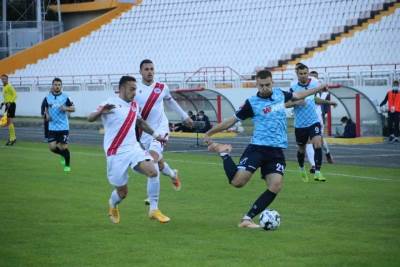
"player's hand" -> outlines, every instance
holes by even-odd
[[[168,134],[167,132],[164,137],[159,134],[154,138],[161,143],[161,145],[165,146],[168,140],[167,138]]]
[[[205,133],[204,138],[203,140],[206,145],[211,145],[213,142],[210,136],[206,134]]]
[[[338,104],[336,103],[338,102],[332,101],[331,104],[334,108],[336,108]]]
[[[325,92],[329,91],[329,85],[325,83],[324,83],[320,85],[320,90],[319,91]]]
[[[194,124],[192,119],[189,117],[188,118],[184,120],[184,123],[187,127],[192,128],[193,128],[193,124]]]
[[[110,113],[112,110],[113,109],[115,108],[115,105],[111,104],[106,104],[103,106],[101,106],[99,111],[103,114],[106,113]]]

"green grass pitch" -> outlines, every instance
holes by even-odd
[[[174,192],[167,177],[161,177],[161,210],[173,220],[165,225],[147,219],[147,207],[143,204],[146,188],[146,177],[131,172],[128,198],[120,205],[121,221],[119,225],[111,224],[107,216],[108,200],[111,189],[106,178],[104,154],[100,146],[71,145],[72,163],[72,173],[64,174],[58,157],[47,150],[47,144],[20,142],[14,147],[0,147],[0,266],[236,266],[400,266],[400,169],[391,169],[341,165],[325,165],[323,169],[328,181],[324,183],[311,182],[306,184],[297,176],[295,163],[289,161],[283,189],[271,207],[278,210],[282,217],[281,227],[276,231],[270,232],[259,230],[239,229],[236,224],[265,187],[257,172],[246,187],[239,189],[229,186],[225,177],[220,159],[216,156],[209,156],[184,153],[166,153],[166,159],[173,168],[178,168],[183,182],[182,192]]]

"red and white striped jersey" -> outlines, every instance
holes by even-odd
[[[137,118],[141,118],[137,101],[127,102],[119,97],[111,97],[100,105],[111,104],[115,105],[115,108],[111,110],[111,112],[102,114],[101,117],[104,128],[104,139],[103,144],[106,155],[109,156],[129,151],[134,147],[137,142],[135,128]]]
[[[172,97],[169,89],[167,85],[162,83],[157,83],[155,82],[149,86],[142,83],[138,83],[136,93],[135,99],[138,103],[142,109],[141,114],[143,118],[155,132],[164,135],[165,133],[169,133],[168,119],[165,113],[164,106],[164,100],[170,100]],[[150,138],[151,136],[143,132],[141,140]]]

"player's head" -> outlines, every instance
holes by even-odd
[[[297,63],[295,67],[296,74],[299,81],[299,82],[304,84],[307,83],[309,74],[309,70],[307,66],[305,64],[301,63]]]
[[[256,75],[256,85],[261,96],[267,97],[271,95],[272,93],[272,82],[273,84],[272,77],[272,73],[268,70],[260,70],[262,71],[258,71]]]
[[[153,62],[149,59],[144,59],[140,64],[140,73],[142,77],[142,81],[147,84],[151,84],[154,80],[154,66]]]
[[[309,76],[313,77],[317,79],[318,79],[318,75],[319,75],[317,71],[311,71],[310,73],[309,71]]]
[[[136,80],[134,77],[130,76],[123,76],[120,78],[119,85],[119,97],[128,102],[132,101],[136,94],[136,88],[137,88],[136,84]]]
[[[56,77],[56,78],[53,79],[52,84],[52,92],[56,94],[60,93],[62,88],[62,81],[61,79]]]
[[[8,76],[6,74],[2,74],[1,76],[1,80],[2,80],[4,86],[8,84]]]
[[[398,90],[399,88],[399,81],[398,80],[394,80],[392,84],[393,91],[394,90]]]
[[[350,119],[346,116],[345,116],[340,119],[342,120],[340,120],[343,125],[347,125],[346,124],[349,120]]]

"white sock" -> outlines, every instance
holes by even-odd
[[[306,150],[307,158],[311,166],[315,166],[314,156],[315,152],[312,144],[307,144],[306,146]]]
[[[242,219],[245,220],[252,220],[252,218],[247,215],[244,215]]]
[[[219,153],[221,157],[225,157],[223,156],[230,154],[226,152],[222,152],[220,153]]]
[[[330,153],[329,147],[327,142],[324,138],[323,141],[322,147],[325,153],[326,154]]]
[[[116,189],[114,189],[111,194],[109,201],[109,204],[111,208],[115,208],[122,200],[122,199],[118,194]]]
[[[164,167],[161,171],[163,174],[172,178],[175,178],[176,174],[174,170],[170,168],[170,167],[167,162],[164,162]]]
[[[158,209],[158,203],[160,191],[160,182],[158,169],[158,165],[156,162],[155,166],[158,174],[154,177],[148,177],[147,188],[147,194],[149,199],[150,205],[150,211],[157,209]]]

